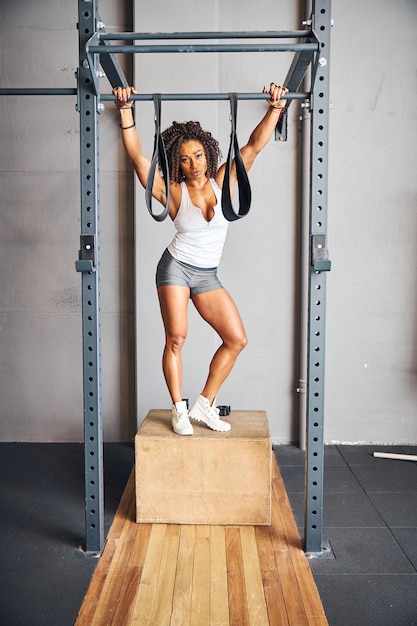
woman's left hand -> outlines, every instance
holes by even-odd
[[[288,93],[288,88],[284,87],[271,82],[269,89],[269,93],[271,97],[268,101],[271,107],[279,109],[285,108],[287,101],[286,99],[282,99],[282,96]],[[262,93],[268,93],[265,86]]]
[[[113,94],[117,99],[115,102],[116,108],[121,109],[132,108],[133,104],[133,100],[129,100],[131,94],[136,94],[139,92],[133,87],[128,86],[124,87],[118,87],[113,89]]]

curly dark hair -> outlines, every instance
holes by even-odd
[[[184,178],[180,166],[180,146],[185,142],[191,140],[199,141],[203,146],[207,162],[207,177],[211,178],[216,176],[220,160],[222,156],[218,141],[214,138],[210,132],[203,130],[199,122],[191,121],[180,123],[174,121],[171,126],[164,130],[162,135],[165,145],[169,166],[171,181],[179,183]]]

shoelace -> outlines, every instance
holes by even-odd
[[[219,420],[220,419],[219,416],[220,411],[219,410],[217,407],[209,406],[209,413],[211,418],[215,420]]]

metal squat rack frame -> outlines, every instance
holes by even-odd
[[[292,31],[168,33],[106,33],[98,11],[99,0],[78,0],[79,60],[76,89],[35,88],[31,89],[0,89],[0,95],[76,95],[80,122],[80,164],[81,224],[80,247],[76,269],[82,276],[83,399],[84,414],[85,486],[85,551],[88,556],[100,554],[104,546],[104,498],[103,435],[101,401],[100,265],[99,113],[105,108],[102,102],[116,99],[112,94],[99,94],[99,78],[105,74],[113,87],[128,84],[115,55],[121,53],[271,52],[294,51],[294,57],[284,83],[289,90],[286,110],[294,99],[309,100],[310,120],[309,246],[307,361],[306,453],[304,516],[304,550],[309,557],[331,558],[331,550],[322,537],[323,513],[324,440],[323,435],[324,413],[325,333],[326,274],[331,268],[327,246],[328,151],[331,0],[312,0],[312,15],[304,23],[304,30]],[[184,94],[161,94],[161,100],[220,100],[229,98],[229,94]],[[257,43],[183,44],[187,40],[257,40]],[[181,41],[177,44],[135,44],[111,45],[111,41],[146,41],[150,40]],[[276,139],[286,140],[286,111],[276,131]],[[267,99],[267,94],[237,93],[239,99]],[[309,69],[310,91],[306,93],[297,92]],[[134,100],[152,100],[154,94],[139,94]],[[296,39],[299,43],[275,43],[285,39]],[[273,40],[274,43],[258,43],[264,39]]]

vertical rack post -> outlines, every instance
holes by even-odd
[[[101,394],[100,311],[99,211],[99,149],[97,98],[95,94],[91,74],[94,68],[90,68],[85,51],[85,44],[97,29],[98,12],[97,8],[98,0],[78,0],[79,57],[77,106],[80,116],[80,178],[81,200],[81,239],[79,257],[75,268],[82,274],[82,319],[83,363],[84,441],[85,463],[85,552],[90,553],[100,553],[104,544],[104,495]]]
[[[312,72],[310,150],[310,267],[308,291],[308,339],[307,362],[307,409],[305,507],[305,526],[304,531],[305,552],[311,556],[325,555],[330,550],[322,541],[323,509],[324,450],[323,426],[324,418],[325,341],[326,272],[330,270],[327,250],[328,143],[329,103],[330,29],[331,29],[330,0],[313,0],[312,27],[321,45]]]

